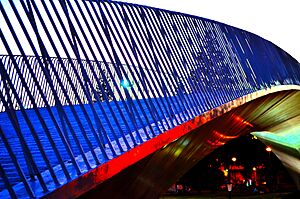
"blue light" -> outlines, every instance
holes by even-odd
[[[132,85],[132,84],[129,80],[125,79],[121,80],[121,86],[125,89],[127,89],[131,87]]]

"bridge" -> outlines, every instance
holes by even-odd
[[[257,35],[214,21],[195,16],[127,3],[95,0],[25,0],[7,1],[0,1],[0,198],[71,198],[100,196],[106,198],[156,198],[201,159],[230,140],[251,132],[264,142],[272,146],[275,153],[291,173],[300,190],[300,141],[299,136],[300,92],[300,64],[282,49]]]

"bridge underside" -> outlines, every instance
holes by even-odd
[[[104,198],[156,198],[200,160],[217,148],[225,144],[227,141],[252,132],[257,132],[256,135],[264,141],[274,146],[275,152],[279,157],[290,157],[281,159],[293,175],[296,182],[299,181],[299,163],[291,161],[300,159],[299,144],[291,145],[280,143],[270,139],[266,135],[281,136],[281,140],[288,140],[289,137],[294,135],[288,132],[294,132],[300,120],[300,91],[291,90],[272,93],[249,102],[215,118],[196,129],[186,134],[130,166],[123,169],[119,173],[99,184],[93,184],[93,179],[86,177],[79,178],[47,196],[51,197],[60,198],[69,197],[70,192],[75,193],[83,198],[97,198],[100,196]],[[121,165],[111,164],[101,170],[113,170]],[[101,178],[95,171],[91,171],[90,176]],[[134,154],[132,153],[127,158],[135,159]],[[221,110],[217,108],[211,111],[213,113]],[[141,148],[143,151],[147,148]]]

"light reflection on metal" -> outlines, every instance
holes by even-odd
[[[175,151],[174,156],[176,157],[180,156],[181,152],[182,154],[183,148],[179,148]]]
[[[234,139],[238,137],[238,135],[236,136],[228,135],[221,133],[216,130],[213,130],[211,133],[210,137],[212,138],[206,140],[207,143],[214,147],[219,147],[223,145],[228,141],[232,139]]]
[[[240,136],[231,136],[223,134],[215,130],[212,132],[212,136],[216,135],[218,140],[218,138],[223,139],[229,140],[234,139]]]
[[[211,139],[211,133],[215,128],[223,130],[228,135],[244,135],[254,130],[245,125],[239,126],[239,132],[236,128],[232,128],[236,123],[232,116],[233,114],[238,115],[254,124],[254,128],[268,128],[270,124],[277,125],[282,121],[276,120],[275,124],[268,118],[271,116],[270,112],[260,115],[263,110],[267,107],[275,107],[282,110],[285,115],[290,115],[290,119],[295,114],[300,114],[299,112],[294,113],[294,110],[300,110],[299,104],[300,96],[300,92],[288,90],[279,93],[277,88],[275,93],[270,92],[272,89],[266,92],[270,95],[264,96],[264,92],[254,93],[243,99],[246,101],[224,105],[211,111],[212,113],[226,107],[227,113],[214,114],[206,113],[144,143],[119,157],[108,162],[107,165],[101,165],[84,176],[66,185],[52,194],[51,197],[55,198],[62,193],[67,193],[74,198],[74,192],[79,193],[84,193],[97,183],[100,190],[96,189],[89,192],[87,196],[99,195],[109,198],[117,198],[124,197],[124,193],[131,195],[133,192],[135,197],[143,197],[139,194],[150,193],[149,198],[153,198],[153,194],[157,196],[164,191],[176,180],[184,173],[191,168],[194,164],[216,148],[215,146],[208,145],[206,141]],[[288,99],[292,99],[293,103],[288,104],[280,103],[288,94]],[[125,189],[121,192],[115,191],[113,187],[121,187]],[[187,139],[191,141],[184,149],[182,144]],[[118,169],[122,170],[119,174],[117,173],[112,176],[106,174],[111,174]],[[173,155],[179,147],[181,152],[178,156]],[[259,122],[265,121],[261,123],[255,123],[256,119],[259,114],[260,118]],[[135,161],[134,164],[126,168],[127,163]],[[107,183],[101,184],[107,178],[110,178]],[[205,116],[216,116],[209,119]],[[178,138],[176,142],[172,142],[176,137]],[[168,143],[169,143],[164,149],[160,149]],[[241,104],[238,108],[234,104]],[[76,191],[72,191],[76,187]],[[105,176],[106,178],[99,178]],[[293,107],[292,109],[287,107]],[[163,171],[164,175],[161,175]]]
[[[225,145],[225,142],[217,141],[207,140],[206,142],[213,147],[217,148],[218,147],[223,146],[221,145]]]
[[[296,176],[299,175],[300,171],[300,153],[298,157],[296,157],[285,152],[280,150],[273,149],[273,153],[277,154],[276,155],[285,166],[288,169],[292,171],[294,171]]]
[[[233,114],[233,115],[235,119],[236,120],[241,123],[247,125],[251,127],[253,127],[253,125],[242,118],[238,116]]]
[[[265,131],[255,132],[251,133],[260,139],[261,139],[276,143],[280,145],[297,149],[300,149],[300,142],[299,133],[293,133],[295,132],[294,130],[290,130],[289,133],[285,132],[284,134],[284,128],[282,131],[282,134],[280,133]],[[297,129],[300,130],[299,126]],[[296,127],[291,127],[294,128]],[[300,131],[295,131],[298,132]]]

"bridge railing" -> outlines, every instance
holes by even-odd
[[[289,84],[299,84],[300,70],[299,63],[275,45],[251,33],[203,18],[142,6],[118,2],[70,0],[45,1],[41,0],[0,1],[0,55],[0,97],[0,194],[20,197],[27,196],[41,196],[45,193],[51,191],[93,168],[152,138],[213,108],[245,95],[274,85]]]

